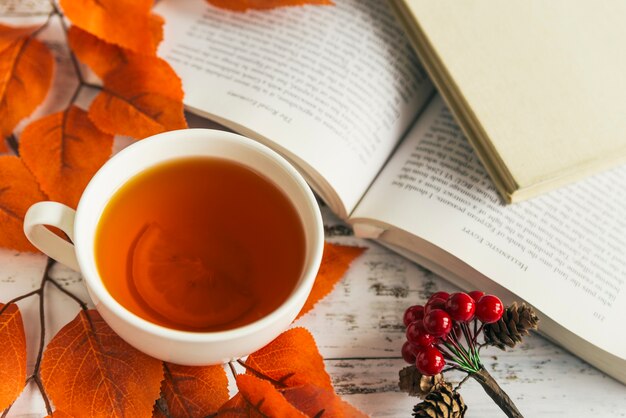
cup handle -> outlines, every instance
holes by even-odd
[[[25,216],[24,223],[24,232],[26,236],[33,245],[48,256],[57,261],[76,271],[80,271],[75,252],[74,245],[55,234],[45,227],[45,225],[53,226],[62,230],[73,242],[74,236],[73,230],[75,215],[75,211],[68,206],[55,202],[45,201],[36,203],[29,208]]]

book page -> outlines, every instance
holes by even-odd
[[[396,0],[395,4],[401,10],[420,56],[461,125],[509,199],[518,201],[626,162],[626,96],[622,93],[626,87],[626,56],[624,52],[626,1],[608,0],[602,2],[558,0],[551,1],[533,0],[519,2]]]
[[[354,218],[372,219],[404,230],[428,241],[448,252],[533,305],[569,330],[611,353],[626,359],[626,338],[616,338],[612,331],[624,328],[621,323],[626,316],[626,217],[622,214],[626,204],[626,165],[538,198],[508,206],[504,205],[487,175],[441,99],[436,96],[354,212]]]
[[[340,196],[345,214],[352,210],[433,90],[386,2],[350,0],[337,0],[335,6],[313,6],[280,8],[269,11],[237,13],[216,8],[201,0],[162,0],[154,10],[166,19],[164,40],[159,52],[173,67],[183,80],[185,103],[189,109],[215,119],[233,129],[263,139],[301,160],[318,172]]]

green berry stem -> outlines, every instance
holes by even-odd
[[[459,354],[457,354],[458,356],[463,357],[463,358],[467,363],[471,365],[472,361],[470,355],[460,343],[453,335],[452,338],[449,338],[445,341],[453,345]]]

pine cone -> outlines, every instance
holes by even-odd
[[[402,391],[407,393],[411,396],[416,396],[423,398],[430,393],[434,386],[444,381],[442,373],[434,376],[427,376],[420,373],[415,366],[408,366],[399,371],[399,386]]]
[[[533,309],[525,304],[518,306],[515,302],[506,309],[500,320],[494,323],[485,325],[484,329],[485,343],[496,346],[503,350],[507,346],[513,348],[517,343],[521,342],[523,337],[529,334],[529,330],[538,328],[538,324],[539,320]]]
[[[449,384],[443,383],[437,385],[426,397],[424,401],[416,405],[413,409],[413,416],[417,418],[463,418],[467,408],[460,394],[452,389]]]

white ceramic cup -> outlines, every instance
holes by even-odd
[[[103,318],[119,336],[138,349],[156,358],[183,365],[203,365],[223,363],[252,353],[270,342],[289,326],[305,303],[314,282],[321,261],[324,239],[322,221],[318,205],[309,187],[301,176],[284,158],[265,146],[237,134],[207,129],[189,129],[162,133],[133,144],[112,157],[94,176],[84,191],[76,211],[62,204],[54,202],[38,202],[27,211],[24,223],[25,234],[37,248],[59,262],[82,273],[92,301]],[[95,234],[102,212],[115,192],[135,175],[159,163],[191,156],[208,156],[234,160],[260,173],[272,181],[285,193],[295,207],[305,230],[306,253],[303,270],[295,288],[285,302],[275,310],[256,322],[238,328],[217,332],[188,332],[167,328],[150,322],[132,313],[115,300],[106,289],[96,267],[94,247]],[[49,231],[44,225],[54,226],[65,232],[72,241],[73,245]]]

